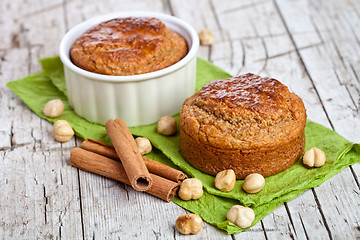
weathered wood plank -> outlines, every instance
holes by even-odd
[[[59,43],[66,30],[78,23],[93,16],[114,11],[141,10],[165,12],[179,17],[190,23],[198,31],[206,27],[211,29],[215,36],[215,44],[210,47],[200,47],[199,56],[209,60],[234,75],[249,72],[275,77],[284,83],[304,100],[309,118],[326,126],[331,127],[352,141],[360,141],[360,136],[356,131],[360,124],[360,81],[359,14],[360,4],[356,1],[286,1],[282,0],[238,1],[141,1],[110,1],[103,3],[92,0],[82,1],[44,1],[31,2],[20,0],[13,1],[8,0],[0,2],[0,25],[2,29],[0,55],[0,187],[0,203],[0,238],[50,238],[61,239],[85,238],[166,239],[227,239],[231,237],[206,223],[200,234],[193,236],[183,236],[176,231],[174,224],[177,217],[187,211],[172,203],[166,203],[149,195],[136,192],[123,184],[75,169],[68,164],[70,150],[82,141],[78,138],[62,145],[54,140],[51,135],[52,125],[34,115],[4,84],[9,81],[41,70],[38,58],[56,55]],[[359,191],[360,163],[346,169],[315,190],[309,190],[286,204],[281,206],[248,231],[232,236],[232,238],[267,239],[359,238]]]
[[[62,11],[61,6],[52,2],[50,6],[48,1],[33,3],[19,1],[11,3],[1,4],[6,10],[1,17],[1,25],[4,32],[10,34],[0,35],[6,45],[1,60],[1,92],[5,93],[1,99],[1,119],[6,119],[9,128],[5,135],[10,139],[10,147],[8,139],[6,146],[1,154],[1,159],[0,210],[0,238],[4,239],[39,238],[59,239],[63,237],[67,239],[82,235],[82,231],[79,200],[78,179],[76,171],[66,163],[68,156],[61,149],[61,144],[53,140],[51,136],[51,124],[41,120],[34,114],[5,86],[6,82],[22,77],[40,70],[40,66],[33,54],[33,47],[42,48],[40,58],[57,54],[56,41],[64,32],[61,26],[62,19],[57,17]],[[46,124],[46,131],[42,128],[42,124]],[[10,36],[11,42],[5,41]],[[9,21],[5,21],[4,17],[8,17]],[[42,143],[48,147],[42,148]]]
[[[335,130],[350,140],[359,142],[360,135],[353,131],[354,128],[359,128],[358,114],[359,96],[359,82],[353,71],[349,71],[350,66],[358,66],[359,56],[359,41],[353,36],[352,27],[349,22],[339,24],[338,19],[342,18],[341,14],[346,15],[348,7],[352,5],[345,2],[341,4],[336,1],[330,1],[320,4],[315,2],[309,5],[307,1],[297,1],[296,4],[290,4],[286,1],[279,0],[278,3],[290,32],[302,58],[306,68],[316,87],[325,109],[334,125]],[[313,32],[324,43],[321,45],[308,47],[301,50],[298,44],[304,31],[307,32]],[[302,29],[296,29],[298,25],[302,26]],[[301,9],[307,9],[306,14]],[[300,14],[305,17],[299,18]],[[353,91],[354,96],[350,95]],[[311,21],[306,19],[314,19]]]
[[[147,194],[134,191],[130,187],[96,175],[80,171],[80,184],[85,238],[101,237],[113,239],[119,237],[126,239],[140,238],[145,239],[181,239],[184,237],[179,234],[175,228],[174,224],[178,216],[185,213],[183,209],[173,203],[166,203]],[[117,1],[106,5],[97,1],[93,1],[85,3],[82,1],[72,1],[65,5],[66,10],[67,22],[70,27],[80,22],[93,16],[115,11],[139,10],[148,11],[159,11],[171,14],[170,5],[159,1],[150,2],[148,1],[137,1],[131,2],[125,1],[122,3]],[[193,237],[195,239],[218,239],[224,237],[231,238],[219,230],[205,223],[204,228],[201,234]],[[75,9],[83,9],[80,13]]]
[[[266,75],[273,76],[280,72],[279,76],[284,76],[283,65],[289,63],[289,57],[292,63],[297,56],[287,54],[292,51],[294,47],[289,39],[283,40],[280,44],[276,44],[276,40],[279,36],[272,37],[267,35],[275,33],[279,35],[281,34],[286,35],[285,28],[281,30],[272,30],[272,33],[266,32],[263,38],[257,34],[248,38],[249,34],[245,35],[248,37],[234,36],[227,32],[235,29],[240,21],[233,18],[247,19],[247,16],[252,14],[254,19],[264,17],[253,10],[254,6],[247,6],[245,11],[240,14],[236,12],[231,12],[231,10],[222,9],[220,13],[217,13],[222,31],[227,33],[228,39],[222,42],[220,37],[212,47],[210,60],[217,65],[223,68],[234,75],[247,72],[261,73],[266,72]],[[295,236],[291,222],[284,206],[280,206],[276,211],[265,218],[262,222],[267,237],[274,238],[286,237],[291,237]],[[188,13],[193,18],[198,17],[198,19],[194,19],[198,25],[203,17],[196,15],[191,15],[187,9],[181,9],[184,11],[177,13],[186,18]],[[309,99],[317,102],[321,110],[321,105],[316,96]],[[244,26],[249,28],[247,32],[256,32],[256,29],[250,28],[254,26]],[[298,76],[302,74],[301,67],[299,71],[291,74]],[[234,14],[230,16],[223,16],[222,12]],[[263,9],[259,12],[273,12],[268,9]],[[287,75],[288,83],[293,79]],[[269,8],[269,4],[261,4],[261,5]],[[270,58],[267,48],[270,47]],[[312,85],[308,85],[307,93]],[[216,28],[216,26],[207,26],[210,28]],[[250,236],[253,232],[245,233]],[[282,26],[276,22],[275,26]],[[222,5],[217,2],[213,5]],[[242,32],[243,28],[235,33]],[[265,23],[267,18],[262,18]],[[295,66],[300,61],[295,61]],[[243,236],[244,232],[238,235]],[[272,67],[267,67],[268,63]],[[276,21],[272,19],[269,21]],[[185,6],[189,5],[185,3]]]
[[[286,204],[287,209],[288,207],[288,212],[291,217],[292,221],[292,225],[294,228],[295,235],[295,239],[328,239],[329,237],[325,224],[313,193],[311,189],[305,191],[302,195],[295,198]]]
[[[242,43],[237,44],[240,50],[236,53],[236,48],[228,48],[224,54],[224,49],[218,52],[224,56],[219,57],[219,60],[213,56],[212,61],[218,65],[222,58],[227,60],[230,51],[233,52],[231,61],[241,62],[240,68],[229,69],[232,74],[251,72],[263,75],[275,77],[288,86],[290,90],[296,93],[302,97],[308,110],[308,115],[313,117],[316,121],[321,121],[326,122],[327,118],[323,111],[321,103],[318,98],[311,82],[305,72],[299,57],[283,23],[276,13],[276,9],[271,2],[263,3],[251,5],[241,8],[243,14],[240,16],[233,12],[233,18],[246,19],[248,13],[250,19],[257,19],[256,23],[262,23],[269,22],[271,26],[271,30],[256,30],[260,27],[253,27],[256,35],[249,38],[236,36],[241,38],[234,40]],[[282,205],[272,213],[265,217],[262,221],[266,235],[269,239],[289,238],[307,239],[306,230],[301,225],[293,224],[300,222],[295,220],[288,209],[295,204],[290,201],[286,206]],[[297,198],[309,204],[316,204],[312,195],[302,195]],[[328,234],[325,226],[319,225],[313,233],[316,235]],[[321,215],[317,210],[311,217],[313,221],[318,222],[322,221]],[[224,21],[224,24],[229,30],[237,27]],[[297,211],[305,216],[306,213],[305,209],[298,208]],[[220,23],[222,19],[232,18],[230,16],[223,17],[220,11],[219,15]],[[226,10],[222,9],[222,12],[229,13],[232,9]],[[225,62],[223,65],[229,67],[229,64]],[[241,20],[233,21],[236,24]],[[249,26],[244,27],[249,28]]]
[[[359,84],[355,75],[345,70],[348,66],[359,60],[358,48],[360,43],[352,37],[351,23],[347,22],[341,26],[337,26],[338,20],[342,18],[339,14],[346,14],[351,2],[343,2],[327,1],[325,6],[323,1],[320,6],[318,2],[310,4],[306,1],[297,1],[295,5],[285,1],[279,0],[277,3],[295,43],[298,48],[307,45],[311,46],[299,51],[300,56],[321,100],[327,115],[329,124],[338,132],[350,140],[359,141],[359,134],[353,129],[358,129],[360,122],[358,116],[358,102],[353,100],[358,98]],[[351,168],[347,168],[313,191],[315,197],[324,219],[324,223],[328,231],[329,238],[340,239],[351,239],[359,236],[358,225],[359,208],[360,202],[358,196],[359,192],[358,177],[352,174]],[[309,34],[322,40],[320,45],[312,45],[308,43],[303,43],[303,39],[306,39]],[[336,18],[328,12],[336,13]],[[306,14],[300,10],[306,8]],[[302,25],[302,29],[297,29],[298,25]],[[304,224],[305,228],[310,229],[311,227]],[[349,214],[342,219],[342,214]],[[306,15],[300,19],[299,15]]]
[[[345,168],[344,170],[326,182],[321,186],[315,189],[316,195],[320,204],[333,239],[358,239],[360,235],[359,223],[360,221],[360,210],[359,208],[360,204],[359,195],[360,193],[359,188],[353,178],[350,168]]]
[[[31,146],[22,146],[14,149],[13,151],[5,152],[1,159],[3,166],[1,169],[1,174],[2,183],[0,186],[2,194],[0,197],[1,203],[1,225],[3,231],[1,237],[5,239],[10,238],[18,239],[23,237],[32,236],[39,238],[48,238],[59,239],[62,237],[69,237],[77,235],[81,236],[81,223],[79,220],[79,212],[77,178],[73,170],[69,168],[70,171],[64,170],[62,161],[65,161],[60,152],[43,152],[39,151],[24,155],[23,152],[29,152],[34,148]]]
[[[5,85],[8,81],[12,80],[12,77],[19,78],[23,76],[22,74],[27,71],[27,64],[28,58],[22,56],[27,56],[28,50],[23,48],[21,49],[17,49],[10,51],[6,51],[0,61],[0,70],[1,74],[0,83],[0,103],[1,107],[0,116],[0,123],[1,121],[0,130],[1,137],[0,140],[0,150],[10,149],[12,145],[12,129],[13,121],[12,121],[14,109],[16,105],[24,105]],[[18,62],[20,66],[16,66],[13,62]]]
[[[1,111],[0,115],[3,116],[0,118],[4,121],[4,125],[9,127],[5,133],[4,131],[4,140],[7,144],[6,149],[12,148],[17,146],[28,145],[33,143],[33,139],[31,135],[31,127],[25,124],[22,124],[22,121],[31,121],[30,110],[26,108],[24,103],[13,94],[5,85],[7,81],[13,80],[12,77],[22,77],[27,72],[28,68],[27,64],[29,60],[28,57],[28,49],[21,48],[21,49],[8,50],[6,56],[3,60],[1,66],[1,71],[3,76],[1,82],[1,86],[2,92],[7,93],[6,95],[2,95],[2,101],[4,105],[4,110],[6,111]],[[17,62],[24,65],[18,68],[12,63]]]

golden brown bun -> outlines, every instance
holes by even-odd
[[[186,41],[178,34],[170,30],[157,18],[137,17],[129,17],[127,18],[120,18],[107,21],[95,26],[88,30],[75,41],[70,51],[70,56],[73,63],[77,66],[85,70],[97,73],[109,75],[116,75],[120,76],[141,74],[156,71],[167,67],[174,64],[183,58],[187,53],[187,48]]]
[[[223,80],[216,80],[209,83],[193,96],[185,100],[180,115],[180,143],[181,153],[188,162],[196,168],[206,173],[214,175],[225,169],[233,169],[238,179],[244,179],[249,173],[259,173],[266,177],[281,172],[294,164],[301,155],[304,149],[305,139],[304,130],[306,122],[306,112],[302,100],[296,95],[290,92],[286,86],[274,79],[262,77],[250,73]]]

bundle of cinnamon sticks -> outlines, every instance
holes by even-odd
[[[70,160],[70,164],[80,169],[114,179],[132,186],[136,191],[144,191],[168,202],[172,201],[181,183],[187,176],[182,172],[168,166],[142,156],[130,131],[122,119],[109,119],[105,126],[114,147],[98,141],[90,139],[83,142],[80,148],[75,148],[71,151]]]

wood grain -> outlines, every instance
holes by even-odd
[[[2,0],[0,4],[0,42],[0,186],[0,239],[190,239],[360,239],[360,186],[360,163],[345,169],[319,187],[307,190],[301,195],[279,207],[248,231],[230,236],[207,223],[198,235],[184,236],[177,232],[174,225],[176,218],[187,211],[172,203],[168,204],[150,195],[138,193],[125,185],[96,175],[76,170],[68,164],[70,150],[82,143],[79,138],[63,144],[56,142],[51,135],[51,124],[41,119],[28,109],[24,103],[5,86],[6,82],[40,71],[39,58],[57,55],[61,38],[70,28],[88,18],[105,13],[117,11],[140,10],[162,12],[176,16],[188,22],[198,31],[204,28],[210,28],[215,37],[215,45],[208,47],[201,46],[198,56],[211,61],[234,75],[248,72],[277,78],[303,99],[310,119],[333,129],[351,141],[360,143],[360,2],[355,0],[340,1],[334,0],[298,1],[278,0],[241,0],[233,1],[211,0],[198,1],[186,0],[144,0],[126,1],[64,0],[46,1]]]

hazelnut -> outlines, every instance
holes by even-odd
[[[305,152],[303,156],[303,163],[305,167],[310,168],[316,167],[320,167],[324,165],[326,160],[326,156],[324,152],[321,150],[315,147],[313,147]]]
[[[65,120],[59,120],[55,122],[53,126],[53,130],[52,132],[53,136],[57,141],[62,142],[66,142],[70,140],[73,137],[74,133],[74,132],[69,123]]]
[[[176,221],[176,227],[178,231],[182,234],[187,234],[185,235],[192,234],[197,234],[201,229],[203,225],[203,221],[200,216],[199,216],[195,214],[186,214],[178,217]]]
[[[227,220],[235,224],[236,225],[241,228],[247,228],[251,226],[255,218],[255,214],[253,210],[251,208],[242,206],[240,205],[235,205],[231,207],[227,214]]]
[[[162,116],[157,124],[157,131],[158,133],[163,135],[168,136],[175,134],[177,130],[177,124],[175,118],[174,118],[170,116]]]
[[[211,29],[204,29],[202,30],[201,30],[198,34],[200,42],[201,45],[205,45],[207,46],[212,45],[214,41],[214,37],[211,31],[209,30]]]
[[[135,140],[141,154],[142,155],[144,155],[150,153],[152,150],[152,146],[150,141],[149,140],[149,139],[142,137],[137,137]]]
[[[254,174],[249,174],[245,179],[242,188],[248,193],[256,193],[260,191],[261,191],[265,184],[265,180],[263,176],[262,175],[257,173],[252,173]]]
[[[215,187],[222,191],[227,192],[228,192],[234,189],[236,179],[235,172],[231,169],[226,169],[228,170],[224,170],[218,173],[217,174],[214,181]]]
[[[61,99],[54,99],[49,101],[44,105],[43,112],[45,116],[52,118],[58,117],[63,113],[64,109],[64,105]]]
[[[185,200],[198,199],[202,196],[203,192],[203,188],[202,183],[199,179],[193,178],[188,178],[190,179],[186,179],[181,183],[180,188],[178,194],[181,199]]]

